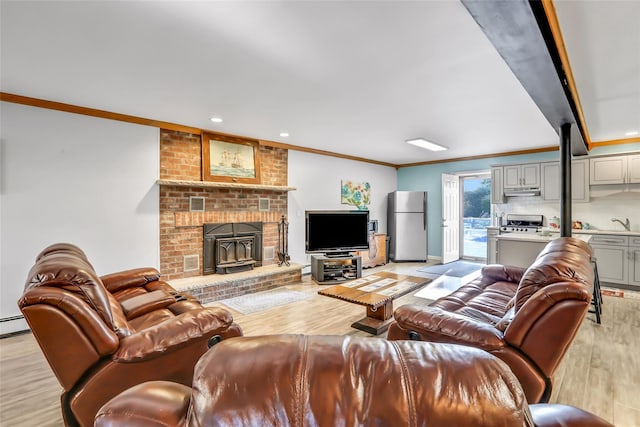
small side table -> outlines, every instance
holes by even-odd
[[[370,247],[368,251],[358,251],[357,253],[362,259],[362,268],[369,268],[386,264],[386,234],[371,234],[369,237],[369,245]]]

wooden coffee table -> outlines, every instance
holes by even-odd
[[[386,272],[379,272],[319,291],[318,294],[347,301],[352,303],[366,306],[366,317],[352,324],[351,327],[376,335],[383,333],[388,329],[393,313],[393,300],[429,283],[431,279]]]

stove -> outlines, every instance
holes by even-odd
[[[500,233],[519,233],[534,234],[541,231],[543,223],[543,215],[531,215],[509,214],[507,216],[506,224],[500,227]]]

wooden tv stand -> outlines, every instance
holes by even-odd
[[[339,256],[311,255],[311,274],[313,279],[319,284],[337,284],[349,280],[356,279],[361,277],[362,267],[361,257],[356,255]]]

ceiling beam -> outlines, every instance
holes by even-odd
[[[539,1],[515,0],[508,1],[462,0],[463,4],[502,57],[554,129],[559,133],[561,126],[567,123],[572,123],[571,145],[573,155],[588,155],[587,139],[577,113],[576,105],[571,95],[556,46],[542,5]]]

